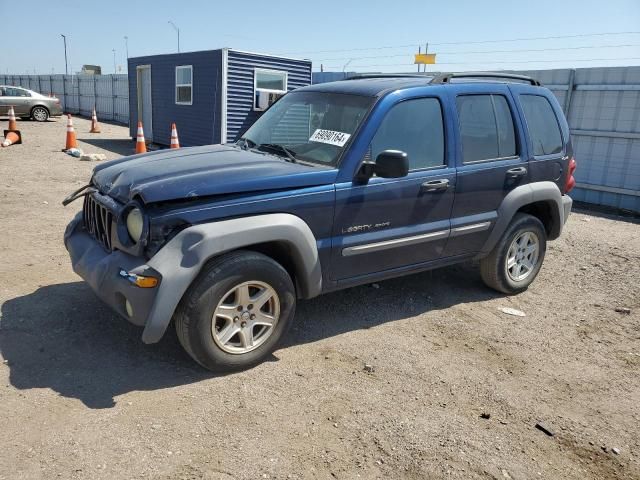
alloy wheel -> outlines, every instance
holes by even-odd
[[[264,343],[272,334],[280,316],[280,300],[274,288],[264,282],[256,281],[248,281],[235,286],[226,293],[215,309],[212,320],[212,335],[215,342],[224,352],[235,354],[244,354],[254,350]]]
[[[513,281],[518,282],[525,280],[535,269],[539,258],[540,248],[540,242],[538,237],[534,232],[526,231],[519,234],[512,242],[508,250],[505,262],[506,273]]]

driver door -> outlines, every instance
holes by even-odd
[[[336,206],[332,250],[332,278],[338,281],[417,266],[439,259],[442,255],[450,232],[450,216],[454,198],[456,175],[454,160],[450,158],[446,144],[443,102],[438,96],[402,100],[393,106],[382,121],[370,145],[370,155],[373,160],[383,150],[399,150],[407,153],[409,161],[409,173],[406,177],[393,179],[373,177],[365,184],[350,182],[336,185]]]

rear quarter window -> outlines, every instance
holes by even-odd
[[[526,94],[519,96],[523,109],[528,130],[533,148],[533,156],[540,156],[561,153],[563,149],[563,142],[560,127],[557,118],[549,101],[546,97],[538,95]]]

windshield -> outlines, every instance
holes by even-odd
[[[319,92],[292,92],[286,95],[264,113],[237,143],[251,147],[275,153],[293,161],[303,161],[331,166],[336,166],[343,149],[364,118],[375,98],[354,95]]]

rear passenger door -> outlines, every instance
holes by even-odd
[[[506,195],[515,188],[529,182],[529,170],[520,122],[516,122],[517,112],[509,87],[504,84],[489,85],[459,85],[453,93],[458,126],[457,179],[451,222],[451,235],[445,250],[446,257],[478,252],[491,232],[497,217],[497,211]]]

